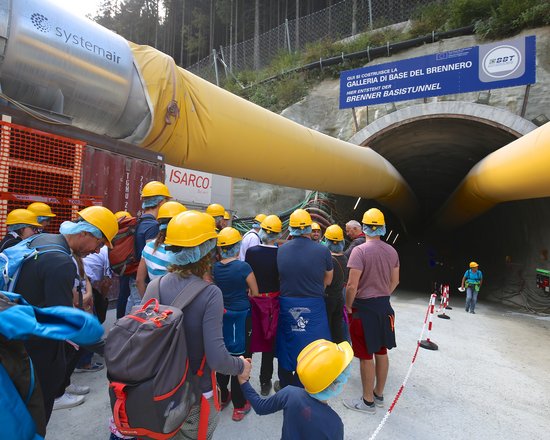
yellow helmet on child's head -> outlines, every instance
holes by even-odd
[[[479,266],[477,262],[476,262],[473,261],[469,263],[469,267],[472,268],[477,268]]]
[[[321,392],[334,382],[334,381],[346,368],[353,358],[354,354],[353,349],[347,341],[337,344],[327,340],[319,339],[308,344],[298,355],[296,371],[302,384],[307,392],[311,394],[315,394]]]
[[[306,210],[302,209],[297,209],[291,214],[289,222],[289,227],[304,229],[304,228],[312,225],[312,220],[310,214]]]

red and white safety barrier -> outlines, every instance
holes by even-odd
[[[428,330],[426,339],[420,341],[420,347],[431,350],[438,350],[438,345],[431,341],[430,337],[432,329],[433,323],[433,316],[435,312],[435,307],[436,295],[435,293],[430,296],[429,311]]]
[[[432,293],[424,320],[423,326],[418,339],[417,340],[417,344],[411,362],[403,382],[395,396],[388,410],[380,423],[369,439],[370,440],[374,440],[381,430],[387,421],[401,396],[411,374],[413,366],[415,362],[422,342],[422,338],[429,318],[430,316],[428,328],[429,326],[428,335],[431,330],[432,321],[435,305],[436,295]],[[427,338],[428,342],[429,338]]]
[[[437,316],[440,318],[445,319],[450,319],[450,317],[446,314],[446,310],[448,307],[449,290],[449,286],[447,285],[442,285],[441,288],[441,298],[440,305],[438,310],[438,314],[441,310],[443,312]]]

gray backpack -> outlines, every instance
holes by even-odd
[[[199,378],[202,374],[205,358],[197,375],[190,373],[185,331],[183,323],[185,308],[210,284],[200,279],[193,280],[180,292],[169,306],[159,304],[161,277],[152,281],[152,294],[145,296],[143,305],[135,306],[129,314],[117,320],[106,339],[105,350],[105,358],[109,383],[109,391],[114,420],[117,428],[123,435],[149,439],[167,439],[173,437],[186,420],[192,406],[200,404],[202,394],[199,387]]]

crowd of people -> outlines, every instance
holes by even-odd
[[[205,288],[186,306],[184,323],[190,371],[193,375],[200,371],[200,384],[203,400],[192,408],[190,415],[174,438],[199,439],[200,425],[207,423],[205,438],[211,438],[219,419],[219,411],[232,404],[234,422],[240,421],[253,409],[260,415],[284,410],[282,438],[343,438],[343,425],[337,414],[325,403],[340,393],[350,374],[352,357],[358,358],[363,391],[355,399],[343,400],[347,408],[369,414],[384,406],[384,389],[389,367],[388,351],[395,346],[395,315],[389,297],[399,283],[399,259],[396,250],[382,239],[386,231],[384,215],[378,208],[370,208],[360,222],[351,219],[344,227],[351,244],[347,248],[343,229],[334,223],[323,231],[306,210],[298,209],[291,214],[286,232],[278,215],[257,214],[250,230],[243,235],[230,225],[230,216],[221,204],[212,204],[203,212],[188,209],[172,199],[168,189],[162,182],[148,182],[141,192],[142,213],[135,225],[136,271],[119,277],[120,288],[117,309],[117,319],[129,314],[156,288],[161,304],[169,305],[177,295],[195,282],[205,282]],[[25,240],[32,240],[32,246],[56,247],[64,251],[25,261],[15,288],[30,303],[39,307],[59,305],[73,306],[95,314],[102,323],[105,319],[108,303],[106,296],[111,284],[109,253],[122,221],[132,216],[123,210],[114,214],[107,208],[93,205],[79,212],[77,221],[63,221],[58,234],[42,233],[46,223],[56,215],[44,203],[34,203],[26,209],[16,209],[7,216],[8,233],[0,243],[0,251]],[[34,364],[43,395],[46,423],[54,409],[70,408],[83,402],[90,388],[71,384],[72,372],[95,372],[104,369],[103,362],[93,362],[94,353],[102,354],[102,346],[79,347],[60,341],[26,341],[25,346]],[[260,362],[260,397],[249,383],[252,357]],[[115,421],[111,419],[111,439],[133,438],[120,432]]]

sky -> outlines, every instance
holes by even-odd
[[[52,3],[60,5],[64,9],[72,12],[78,15],[83,16],[87,14],[95,15],[97,8],[101,2],[101,0],[50,0]]]

